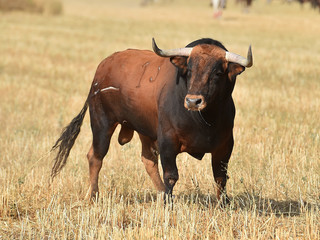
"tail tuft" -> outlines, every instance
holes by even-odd
[[[60,171],[66,165],[67,159],[78,135],[80,132],[84,117],[86,113],[88,106],[87,100],[82,109],[78,115],[72,120],[68,126],[64,128],[59,139],[58,139],[54,145],[51,150],[51,152],[57,149],[58,149],[57,155],[56,156],[54,160],[54,164],[52,168],[51,175],[52,179],[56,176],[57,176]]]

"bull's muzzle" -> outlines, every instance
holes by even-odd
[[[203,110],[206,106],[206,103],[203,96],[201,95],[195,95],[187,94],[185,98],[184,106],[189,110],[195,111],[199,111]]]

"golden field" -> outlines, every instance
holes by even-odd
[[[0,13],[0,239],[320,239],[320,40],[320,14],[306,5],[302,8],[296,3],[254,1],[249,13],[245,15],[241,6],[229,1],[221,19],[213,19],[213,13],[208,1],[174,0],[141,7],[140,0],[65,0],[63,16],[39,15],[20,12]],[[180,154],[177,161],[180,178],[174,189],[174,205],[164,206],[161,195],[156,192],[140,160],[140,143],[137,136],[128,144],[123,147],[118,146],[116,133],[100,174],[100,199],[92,204],[87,197],[89,186],[88,166],[86,155],[92,140],[88,114],[66,166],[52,183],[49,179],[54,155],[49,152],[62,130],[81,109],[88,93],[96,68],[102,59],[114,52],[128,48],[151,49],[152,36],[161,48],[174,48],[181,47],[198,38],[210,37],[221,41],[230,51],[245,55],[249,44],[253,46],[254,66],[238,77],[233,95],[237,110],[234,129],[235,145],[230,162],[227,188],[232,203],[224,209],[219,208],[215,195],[214,184],[209,155],[199,162],[186,154]]]

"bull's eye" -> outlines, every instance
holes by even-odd
[[[222,75],[223,77],[223,72],[221,70],[213,69],[213,71],[211,73],[211,77],[214,79],[220,79],[221,77]]]
[[[223,76],[223,72],[219,70],[218,71],[217,70],[215,74],[219,77]]]

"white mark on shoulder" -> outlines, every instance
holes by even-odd
[[[101,92],[106,91],[112,90],[119,91],[119,88],[118,88],[111,86],[110,87],[104,88],[100,90]]]

